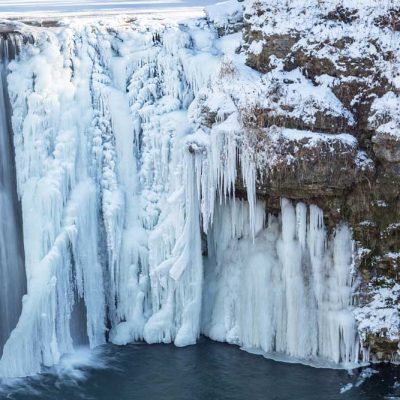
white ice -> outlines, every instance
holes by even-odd
[[[244,65],[242,58],[232,59],[240,37],[235,34],[222,41],[204,19],[179,24],[142,20],[129,24],[90,24],[77,20],[61,28],[48,29],[32,28],[35,45],[26,44],[18,61],[11,63],[8,81],[12,105],[18,191],[22,204],[28,290],[18,324],[5,345],[0,367],[0,376],[22,376],[37,373],[42,367],[58,363],[62,355],[71,352],[83,341],[93,348],[108,340],[120,345],[143,339],[149,343],[172,342],[179,346],[194,344],[202,332],[214,339],[268,352],[276,352],[307,360],[321,359],[346,366],[357,361],[358,341],[352,310],[351,270],[353,250],[350,230],[345,224],[328,233],[323,223],[323,213],[319,208],[283,199],[280,215],[269,215],[263,203],[256,200],[256,164],[249,137],[243,134],[238,108],[257,91],[259,75]],[[247,202],[235,198],[235,184],[240,174],[243,178]],[[206,108],[215,113],[215,121],[211,127],[204,121]]]

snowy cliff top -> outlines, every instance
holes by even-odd
[[[371,28],[375,19],[383,15],[387,15],[388,11],[400,7],[400,0],[344,0],[273,0],[267,1],[251,0],[246,3],[247,7],[245,12],[254,28],[257,27],[267,34],[280,34],[295,31],[299,31],[319,29],[320,25],[315,23],[323,18],[330,22],[330,27],[333,29],[336,23],[347,22],[353,22],[352,26],[363,25]],[[330,35],[336,33],[334,29],[324,32]],[[339,16],[334,13],[339,9],[342,11]],[[366,31],[360,31],[359,35],[365,35]],[[325,18],[328,16],[333,18]]]

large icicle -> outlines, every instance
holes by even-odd
[[[88,158],[90,136],[86,136],[87,128],[92,116],[90,98],[81,86],[89,83],[84,64],[74,66],[74,76],[60,49],[57,38],[50,36],[43,43],[41,48],[31,49],[31,54],[25,54],[20,62],[11,65],[10,90],[14,110],[13,121],[17,166],[18,189],[22,202],[26,270],[28,283],[21,317],[5,346],[0,368],[1,376],[20,376],[33,374],[40,370],[41,365],[52,365],[58,361],[61,355],[72,350],[73,342],[82,340],[71,335],[71,326],[86,326],[87,340],[92,347],[105,342],[105,310],[102,268],[98,256],[98,210],[95,186],[90,176]],[[74,311],[82,298],[86,309],[85,313]],[[66,37],[65,52],[70,43]],[[74,319],[87,319],[82,321],[74,321]]]
[[[168,208],[164,209],[161,215],[161,222],[152,234],[150,240],[150,252],[149,256],[150,266],[151,291],[153,308],[153,314],[147,323],[144,330],[144,338],[148,343],[163,342],[168,343],[172,341],[179,346],[194,344],[200,333],[200,320],[202,277],[203,276],[201,246],[199,204],[199,198],[195,170],[195,157],[188,152],[179,151],[175,161],[178,163],[178,168],[183,172],[183,176],[177,171],[176,181],[172,183],[174,190],[168,201]],[[181,186],[181,178],[185,183],[184,187]]]

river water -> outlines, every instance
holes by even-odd
[[[4,383],[0,387],[0,399],[40,400],[73,400],[78,399],[113,400],[280,400],[375,400],[384,399],[389,400],[400,399],[400,383],[396,379],[399,367],[385,365],[368,367],[352,371],[315,368],[297,364],[276,362],[257,355],[247,353],[234,346],[215,342],[202,338],[196,346],[178,348],[172,345],[158,345],[136,344],[121,347],[106,345],[93,352],[82,349],[76,355],[65,358],[59,366],[37,377]]]

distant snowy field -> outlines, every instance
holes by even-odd
[[[203,12],[204,6],[217,3],[217,0],[0,0],[0,18],[26,17],[39,16],[78,15],[120,14],[161,13],[167,13],[172,11],[180,13],[198,14]]]

